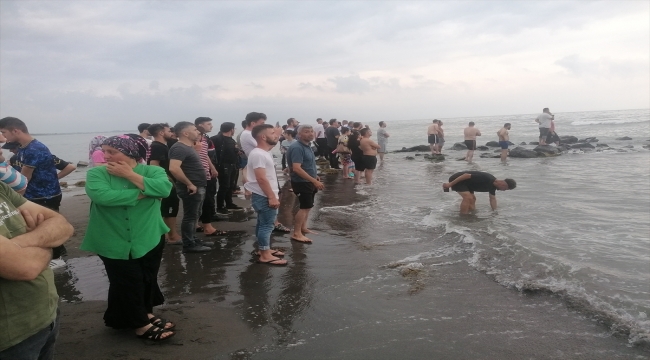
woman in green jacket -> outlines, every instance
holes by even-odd
[[[107,138],[102,146],[108,166],[91,168],[87,173],[86,192],[92,201],[88,226],[81,249],[97,253],[104,264],[109,281],[108,307],[104,315],[105,326],[121,329],[128,328],[134,329],[138,337],[159,341],[169,339],[173,334],[174,324],[153,315],[153,306],[162,305],[164,298],[156,281],[164,245],[164,234],[170,230],[164,223],[160,211],[160,199],[168,196],[172,185],[161,167],[144,165],[139,163],[145,151],[137,142],[125,135]]]

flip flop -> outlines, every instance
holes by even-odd
[[[169,331],[175,328],[176,324],[163,318],[156,316],[153,317],[149,319],[149,321],[154,326],[164,330]],[[168,324],[171,324],[171,327],[167,328],[164,327]]]
[[[228,234],[229,232],[227,231],[217,230],[213,232],[208,234],[209,233],[204,233],[205,236],[224,236]]]
[[[300,240],[293,237],[291,237],[290,240],[296,241],[302,243],[310,244],[314,241],[310,240],[306,241],[307,240]]]
[[[277,264],[276,262],[284,260],[282,259],[272,259],[274,260],[267,261],[263,261],[257,260],[256,262],[259,264],[263,264],[275,266],[285,266],[289,263]]]
[[[157,327],[155,326],[151,326],[146,332],[141,335],[135,335],[139,338],[155,341],[164,341],[169,339],[175,335],[175,332],[169,330],[165,330]],[[162,339],[162,335],[167,332],[171,332],[172,334]]]
[[[286,255],[284,254],[278,254],[282,251],[278,250],[274,250],[271,254],[273,256],[278,257],[282,257]],[[251,253],[251,255],[260,257],[259,256],[261,255],[256,251],[258,250],[253,250]]]
[[[288,233],[292,231],[291,230],[282,224],[280,223],[274,227],[273,231]]]

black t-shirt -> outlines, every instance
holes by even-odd
[[[459,172],[452,175],[449,179],[450,182],[454,180],[460,176],[464,174],[469,174],[471,175],[470,179],[462,181],[456,184],[453,188],[460,187],[465,187],[467,191],[474,192],[488,192],[492,195],[495,195],[497,190],[493,183],[497,179],[492,175],[486,172],[474,171],[466,171],[464,172]]]
[[[149,166],[152,160],[159,161],[159,166],[163,168],[169,176],[173,178],[169,170],[169,149],[167,145],[158,141],[153,141],[150,147],[150,157],[147,163]]]
[[[236,147],[236,142],[232,137],[224,136],[220,133],[210,138],[210,139],[214,145],[215,151],[215,158],[218,164],[223,165],[231,165],[239,163],[238,151]]]
[[[334,149],[336,148],[338,144],[338,139],[335,137],[340,135],[340,133],[338,129],[332,126],[330,126],[325,130],[325,134],[327,139],[328,147]]]
[[[181,160],[181,169],[186,177],[190,180],[191,183],[198,187],[205,187],[207,184],[206,173],[201,162],[199,155],[196,150],[192,147],[177,141],[169,150],[169,160]],[[176,185],[181,188],[186,188],[185,184],[177,181]]]

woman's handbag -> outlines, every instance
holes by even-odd
[[[349,154],[351,153],[350,149],[344,144],[345,143],[339,142],[336,148],[336,153],[341,154]]]

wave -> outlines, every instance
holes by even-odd
[[[650,122],[650,119],[614,119],[592,120],[580,120],[572,122],[571,125],[577,126],[592,125],[616,125],[620,124],[633,123]]]

